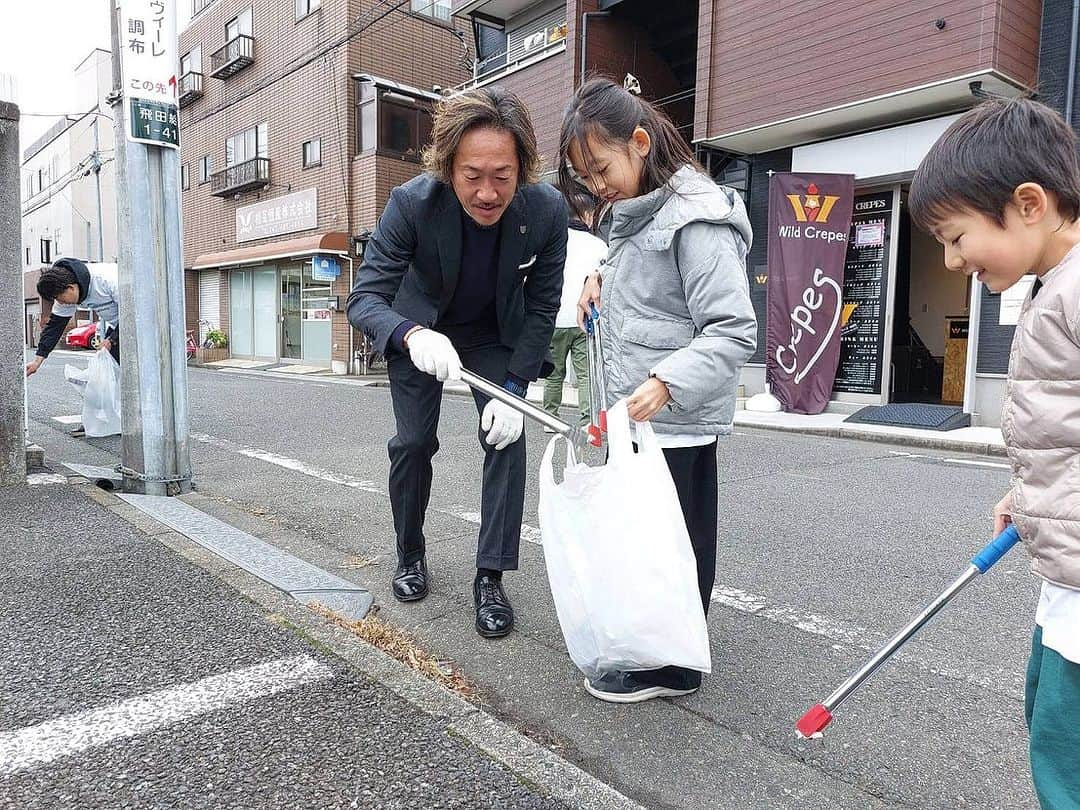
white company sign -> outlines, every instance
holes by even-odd
[[[262,202],[236,209],[236,239],[239,243],[317,228],[317,188],[312,188]]]

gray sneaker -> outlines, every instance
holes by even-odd
[[[634,672],[624,671],[609,672],[595,679],[585,679],[584,685],[589,694],[603,701],[614,703],[635,703],[661,697],[675,697],[687,695],[698,690],[694,688],[681,690],[647,684],[637,680]]]

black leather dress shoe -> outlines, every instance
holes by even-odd
[[[400,602],[408,602],[421,600],[429,593],[428,578],[425,560],[421,559],[415,563],[408,565],[399,565],[392,581],[392,589],[394,597]]]
[[[514,618],[513,609],[500,581],[490,576],[480,575],[474,582],[474,599],[476,607],[476,629],[481,636],[487,638],[496,638],[508,635],[513,628]]]

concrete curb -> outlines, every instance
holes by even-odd
[[[925,449],[932,449],[999,457],[1007,457],[1007,451],[1005,447],[991,443],[919,436],[906,436],[868,430],[852,427],[823,427],[744,423],[735,421],[736,430],[758,430],[813,435],[830,438],[849,439]]]
[[[589,810],[632,810],[642,806],[463,698],[426,678],[376,648],[293,601],[288,596],[166,526],[155,521],[111,493],[88,485],[81,485],[85,494],[145,533],[230,586],[269,613],[268,619],[290,627],[314,646],[323,648],[426,714],[442,722],[447,732],[465,739],[539,793],[569,806]],[[197,508],[204,497],[194,493],[183,498]],[[253,518],[245,513],[246,523]]]

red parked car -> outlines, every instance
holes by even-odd
[[[65,338],[66,345],[70,348],[79,348],[88,349],[92,348],[92,342],[97,331],[97,323],[93,323],[78,327],[68,332]]]

